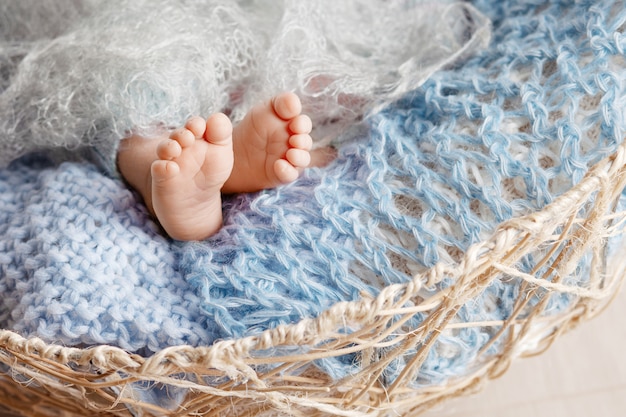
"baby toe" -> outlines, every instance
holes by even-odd
[[[299,174],[299,170],[289,162],[283,159],[278,159],[274,164],[274,172],[279,182],[284,184],[289,183],[294,181],[298,178]]]
[[[295,117],[300,114],[302,110],[302,106],[300,100],[296,94],[289,92],[285,92],[275,97],[272,101],[272,106],[277,116],[284,120],[289,120]]]
[[[309,165],[311,161],[311,157],[309,152],[305,150],[292,148],[287,151],[286,155],[286,159],[289,163],[295,167],[300,168],[304,168]]]
[[[229,142],[232,137],[232,129],[233,131],[232,123],[226,115],[222,113],[216,113],[209,117],[206,122],[206,130],[204,137],[207,141],[213,144],[225,144]]]
[[[289,144],[291,147],[308,151],[312,149],[313,142],[311,136],[308,134],[299,134],[293,135],[289,138]]]
[[[168,139],[159,143],[157,147],[157,157],[162,160],[170,160],[179,156],[182,152],[182,148],[179,142],[175,140]]]
[[[292,133],[297,134],[307,134],[311,132],[312,128],[312,122],[310,118],[306,115],[301,114],[293,118],[289,123],[289,129]]]
[[[170,136],[170,140],[177,142],[181,148],[185,148],[193,145],[196,139],[195,133],[188,129],[184,128],[182,129],[178,129],[172,132]]]
[[[153,182],[160,182],[168,180],[178,175],[180,171],[180,167],[176,162],[170,161],[161,160],[157,160],[152,163],[151,168],[151,174]]]
[[[188,130],[193,134],[195,138],[201,138],[204,134],[207,128],[206,124],[206,120],[200,117],[196,116],[191,118],[186,122],[185,127]]]

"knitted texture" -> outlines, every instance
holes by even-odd
[[[454,264],[471,245],[489,236],[502,221],[538,210],[576,184],[591,165],[613,152],[621,144],[624,131],[624,58],[626,10],[619,1],[476,1],[474,5],[493,21],[493,45],[456,68],[436,73],[421,87],[352,128],[336,142],[340,156],[327,168],[308,170],[298,182],[273,190],[233,197],[225,202],[225,225],[217,235],[202,243],[175,243],[164,239],[137,199],[122,183],[105,177],[89,164],[46,166],[41,157],[20,162],[0,172],[0,260],[3,326],[54,342],[74,345],[111,344],[146,353],[175,344],[209,344],[217,339],[253,334],[277,325],[315,316],[337,301],[356,299],[364,293],[375,294],[387,284],[409,281],[412,275],[439,264]],[[415,385],[440,383],[469,370],[476,355],[491,336],[487,328],[468,328],[442,335],[423,366]],[[497,281],[457,313],[459,322],[500,320],[509,316],[520,287]],[[360,366],[353,356],[319,362],[320,367],[337,379]],[[552,297],[548,311],[556,312],[568,305],[569,296]],[[584,284],[586,264],[577,266],[567,282]],[[451,284],[445,281],[423,283],[425,297]],[[382,376],[392,383],[402,365],[401,357]]]

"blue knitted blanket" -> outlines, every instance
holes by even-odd
[[[327,168],[308,170],[296,183],[259,193],[228,197],[225,202],[225,226],[206,242],[182,243],[166,239],[135,194],[120,181],[104,175],[87,162],[51,163],[44,155],[29,155],[0,173],[0,326],[65,345],[110,344],[145,354],[176,344],[207,345],[218,339],[240,337],[316,315],[338,301],[358,299],[363,292],[375,295],[386,284],[407,282],[413,274],[442,262],[454,263],[469,246],[489,236],[501,221],[538,210],[580,181],[591,165],[613,152],[621,144],[624,132],[624,59],[626,10],[619,1],[498,1],[476,0],[474,5],[493,20],[493,46],[457,66],[435,74],[422,87],[349,129],[337,142],[338,158]],[[436,383],[463,372],[488,337],[479,327],[440,340],[450,347],[433,354],[423,366],[420,383]],[[458,316],[468,320],[497,320],[507,316],[515,295],[512,290],[496,283]],[[339,361],[326,369],[334,378],[347,374],[355,364]],[[555,310],[567,303],[567,297],[553,300]]]

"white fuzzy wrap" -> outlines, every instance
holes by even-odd
[[[227,111],[236,122],[255,103],[285,89],[299,94],[317,129],[316,138],[330,137],[374,106],[396,98],[404,92],[419,86],[432,72],[485,45],[489,38],[489,23],[467,3],[412,1],[264,0],[57,0],[48,3],[37,0],[8,0],[0,3],[0,166],[27,152],[43,147],[74,149],[84,146],[100,146],[113,153],[118,141],[132,130],[146,133],[158,126],[179,126],[191,115],[206,116],[217,111]]]

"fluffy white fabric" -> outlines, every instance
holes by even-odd
[[[25,0],[0,3],[0,166],[38,147],[76,148],[94,145],[113,155],[117,141],[132,129],[147,133],[158,125],[179,126],[191,115],[205,116],[217,111],[228,111],[236,122],[251,105],[282,90],[296,91],[302,98],[307,112],[313,117],[319,139],[333,137],[341,127],[356,120],[369,109],[421,84],[432,72],[485,44],[489,37],[488,22],[468,4],[409,0],[389,2],[320,0],[309,1],[217,0],[58,0],[54,2]]]

